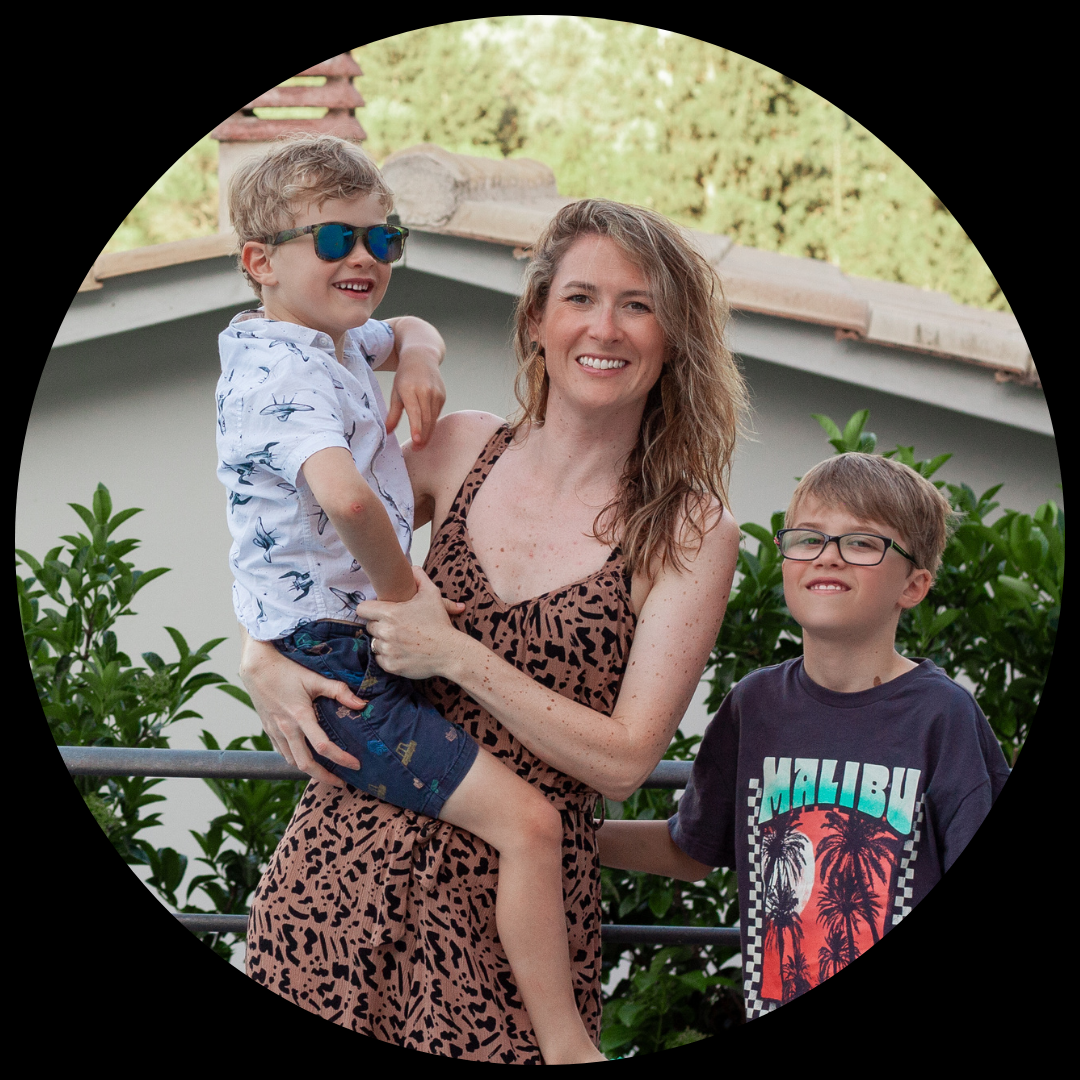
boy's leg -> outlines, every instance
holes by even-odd
[[[519,777],[482,749],[467,774],[445,803],[438,817],[483,839],[500,852],[496,912],[498,932],[547,1065],[606,1060],[591,1041],[578,1010],[573,992],[562,882],[562,826],[560,812],[534,787]]]

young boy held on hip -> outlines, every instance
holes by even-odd
[[[438,331],[418,318],[372,319],[409,232],[386,222],[393,196],[375,166],[358,147],[329,135],[286,140],[240,168],[231,182],[229,204],[243,271],[263,305],[237,316],[219,338],[222,372],[217,388],[219,477],[228,489],[234,605],[244,633],[274,644],[283,654],[335,683],[334,695],[314,702],[322,733],[309,743],[294,722],[278,750],[321,782],[347,783],[380,799],[470,831],[499,850],[498,932],[547,1064],[604,1060],[586,1032],[573,997],[561,881],[562,828],[559,812],[539,791],[502,765],[438,712],[408,681],[382,671],[354,608],[366,599],[402,602],[411,599],[417,588],[409,557],[414,498],[394,427],[405,410],[416,446],[429,439],[446,396],[438,368],[445,350]],[[372,372],[375,367],[396,372],[388,411]]]
[[[698,881],[718,865],[737,870],[746,1015],[753,1019],[810,989],[847,965],[907,915],[945,873],[981,824],[1010,772],[1000,748],[975,699],[929,660],[904,658],[894,646],[901,615],[925,599],[940,563],[952,511],[934,484],[906,466],[878,456],[848,452],[811,468],[797,487],[776,540],[782,559],[786,605],[803,630],[803,657],[751,673],[733,688],[708,726],[677,813],[667,822],[608,821],[600,831],[601,861],[606,865]]]

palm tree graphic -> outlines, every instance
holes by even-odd
[[[785,965],[782,973],[783,989],[785,1003],[802,994],[811,988],[810,973],[809,965],[797,942],[793,944],[792,955]]]
[[[818,903],[818,921],[825,925],[827,932],[827,941],[843,938],[843,945],[835,950],[838,956],[844,956],[844,963],[848,963],[861,953],[855,943],[855,937],[861,923],[867,923],[872,928],[880,906],[876,893],[870,891],[869,896],[849,866],[835,871],[827,880]]]
[[[798,830],[802,822],[799,814],[790,814],[784,820],[762,827],[763,872],[766,889],[765,917],[766,921],[766,944],[775,939],[779,954],[781,980],[784,987],[784,1001],[788,1000],[787,975],[785,969],[784,934],[788,934],[793,944],[804,936],[799,915],[800,907],[796,886],[802,877],[806,864],[806,838]]]
[[[854,959],[850,951],[849,939],[841,927],[835,927],[826,931],[825,944],[820,947],[818,953],[819,966],[818,971],[818,979],[819,983],[834,975]],[[821,910],[819,906],[819,921],[827,921],[822,919]]]
[[[783,885],[793,888],[802,875],[805,864],[805,837],[798,831],[802,823],[800,815],[793,814],[781,822],[764,826],[762,839],[764,880],[767,889]]]
[[[766,948],[774,939],[778,950],[784,1002],[789,1000],[787,981],[784,959],[784,936],[786,932],[790,937],[793,948],[797,948],[797,943],[803,937],[798,898],[793,888],[785,883],[767,890],[765,911],[766,925]]]
[[[828,811],[824,827],[832,833],[822,837],[817,846],[822,882],[838,879],[838,875],[850,876],[856,899],[861,905],[863,918],[868,924],[875,944],[880,939],[874,914],[880,905],[871,884],[874,876],[888,882],[888,869],[895,860],[894,835],[885,829],[874,819],[862,813],[843,814],[836,811]]]

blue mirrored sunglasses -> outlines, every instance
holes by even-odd
[[[310,233],[314,236],[315,252],[318,258],[324,261],[340,261],[351,253],[357,241],[361,240],[371,256],[381,263],[389,264],[398,261],[403,254],[404,242],[409,233],[407,228],[385,224],[363,227],[352,226],[344,223],[331,222],[285,230],[272,237],[263,238],[263,242],[278,245]]]

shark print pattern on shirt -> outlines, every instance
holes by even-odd
[[[413,508],[411,485],[397,439],[385,431],[386,407],[372,369],[385,361],[394,347],[393,331],[388,324],[372,320],[347,335],[343,363],[337,361],[332,340],[318,331],[266,318],[261,311],[240,313],[219,337],[222,372],[216,391],[217,415],[218,476],[228,491],[228,520],[233,542],[230,554],[235,612],[241,624],[258,640],[278,639],[292,632],[303,622],[324,620],[357,621],[353,609],[362,600],[375,597],[370,580],[331,527],[303,478],[302,465],[312,454],[329,447],[341,447],[350,451],[359,472],[381,499],[406,556],[411,547]]]

